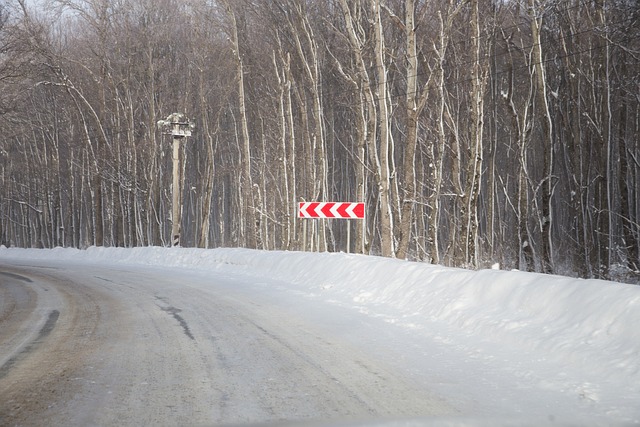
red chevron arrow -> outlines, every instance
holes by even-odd
[[[346,203],[342,203],[337,209],[338,215],[343,218],[349,218],[350,216],[347,212],[347,210],[350,206],[352,204]]]
[[[319,217],[318,213],[315,211],[318,207],[321,204],[317,202],[313,202],[308,204],[306,210],[309,217]]]
[[[335,217],[335,216],[331,210],[331,208],[337,203],[327,202],[320,209],[326,218],[331,218]]]
[[[364,213],[365,211],[364,206],[365,208],[364,203],[358,203],[354,204],[356,205],[353,210],[355,217],[360,219],[364,218]]]

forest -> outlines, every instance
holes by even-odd
[[[171,246],[173,221],[172,194],[179,194],[181,247],[240,247],[270,250],[346,251],[476,269],[499,263],[501,268],[640,283],[640,1],[632,0],[0,0],[0,243],[8,247]],[[298,202],[365,202],[365,220],[298,218]],[[194,129],[179,145],[179,185],[172,182],[172,137],[159,125],[176,116],[187,118]]]

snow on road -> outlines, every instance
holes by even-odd
[[[387,362],[421,382],[427,383],[434,392],[455,405],[463,417],[498,419],[512,418],[538,421],[601,424],[640,424],[640,286],[509,271],[484,270],[471,271],[375,257],[330,253],[271,252],[239,249],[217,249],[155,248],[106,248],[37,250],[0,248],[0,259],[72,260],[105,266],[134,265],[141,269],[187,269],[193,274],[216,274],[251,277],[253,286],[272,298],[287,301],[302,314],[310,307],[324,306],[316,320],[344,335],[353,329],[353,341],[364,341],[395,349],[386,356]],[[360,318],[379,326],[376,330],[356,327]],[[345,312],[353,314],[346,321]]]

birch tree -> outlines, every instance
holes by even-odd
[[[374,29],[375,51],[375,60],[378,84],[376,94],[378,106],[378,123],[380,131],[379,156],[375,158],[378,184],[379,209],[380,214],[381,254],[387,257],[395,257],[395,246],[393,228],[393,217],[391,207],[391,170],[390,163],[391,141],[389,133],[390,119],[387,102],[387,69],[385,59],[385,44],[381,14],[381,4],[379,0],[372,0],[371,4]]]
[[[481,29],[478,0],[471,0],[470,4],[471,12],[471,18],[470,27],[472,32],[471,41],[472,58],[473,63],[471,72],[472,88],[470,96],[471,106],[471,126],[470,145],[467,156],[468,160],[466,175],[467,179],[463,200],[462,229],[461,237],[464,243],[464,264],[478,267],[478,229],[479,225],[478,208],[481,185],[483,164],[484,142],[483,134],[484,130],[484,109],[485,91],[487,80],[488,66],[482,40],[484,39]]]
[[[541,194],[539,222],[542,236],[541,255],[544,272],[551,273],[553,269],[552,219],[552,198],[554,183],[553,166],[554,160],[553,156],[554,148],[553,123],[548,98],[547,81],[544,64],[543,47],[541,35],[544,7],[538,4],[536,0],[528,0],[528,8],[533,50],[533,67],[536,78],[536,89],[538,108],[540,112],[543,135],[543,166],[544,176],[540,186]]]
[[[358,7],[354,8],[353,14],[347,0],[339,0],[344,19],[347,39],[349,43],[349,51],[354,56],[355,78],[347,75],[343,70],[343,66],[338,67],[345,79],[357,90],[359,102],[359,109],[356,115],[357,119],[357,133],[358,159],[361,163],[360,171],[357,183],[362,198],[360,200],[364,201],[365,176],[364,176],[365,164],[372,165],[376,164],[377,154],[376,142],[377,138],[377,110],[374,95],[373,83],[369,74],[363,53],[366,45],[365,35],[367,31],[361,25],[360,15],[361,11]],[[362,249],[366,246],[366,236],[362,236],[362,240],[358,240],[358,247]],[[365,159],[365,152],[369,154]]]
[[[407,258],[412,236],[411,230],[414,224],[414,213],[417,196],[416,179],[416,151],[418,144],[418,134],[419,118],[427,103],[432,86],[432,74],[429,70],[426,82],[418,84],[419,76],[428,72],[419,66],[416,31],[417,27],[415,16],[416,12],[415,0],[406,0],[405,7],[404,26],[406,50],[406,141],[404,145],[403,180],[403,194],[400,221],[401,221],[397,253],[397,257],[402,259]],[[425,18],[427,8],[424,5],[420,21]]]
[[[237,68],[237,84],[241,135],[240,139],[241,149],[241,166],[242,174],[241,183],[244,220],[242,224],[244,228],[244,235],[247,247],[252,248],[257,248],[256,203],[253,191],[253,180],[251,174],[251,166],[252,162],[251,151],[251,145],[249,133],[249,127],[246,108],[244,73],[244,63],[238,39],[238,25],[235,12],[228,2],[226,4],[227,11],[231,24],[230,28],[231,36],[230,42]]]

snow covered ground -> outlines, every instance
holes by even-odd
[[[0,258],[57,260],[62,259],[109,265],[135,265],[159,268],[179,268],[194,271],[248,277],[264,291],[293,298],[303,311],[306,304],[319,304],[350,311],[356,316],[375,318],[382,324],[379,336],[389,341],[397,340],[399,357],[388,363],[402,365],[416,376],[432,384],[434,392],[460,405],[461,417],[538,420],[547,423],[567,422],[572,424],[625,425],[640,424],[640,286],[593,280],[585,280],[512,271],[485,270],[471,271],[383,258],[335,253],[268,252],[239,249],[107,248],[35,250],[0,247]]]

